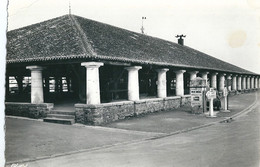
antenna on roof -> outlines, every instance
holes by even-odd
[[[71,15],[71,5],[69,0],[69,15]]]
[[[144,29],[143,22],[146,18],[147,17],[142,17],[142,22],[141,33],[144,34]]]

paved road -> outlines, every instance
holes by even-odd
[[[230,123],[223,123],[185,133],[162,138],[153,140],[143,141],[142,142],[125,145],[121,145],[109,148],[93,151],[48,159],[30,163],[27,164],[30,166],[44,166],[48,167],[61,166],[65,167],[74,166],[80,167],[91,166],[140,166],[155,167],[159,166],[182,167],[182,166],[186,167],[208,167],[259,167],[260,151],[260,112],[259,101],[258,106],[247,114],[236,119]]]

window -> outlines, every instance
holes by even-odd
[[[50,77],[49,80],[49,92],[55,92],[55,78],[54,77]]]
[[[68,92],[68,86],[71,86],[69,85],[68,84],[66,78],[67,77],[62,77],[62,92]]]
[[[18,84],[14,76],[10,76],[9,79],[9,92],[12,94],[18,93],[19,89],[18,91]]]

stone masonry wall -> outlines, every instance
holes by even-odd
[[[46,117],[47,115],[53,107],[53,103],[43,103],[39,104],[23,103],[10,102],[6,102],[5,105],[5,113],[6,115],[19,116],[32,118],[37,119]]]
[[[191,103],[191,96],[189,95],[185,95],[181,97],[181,106],[188,105]]]
[[[126,101],[109,103],[105,103],[97,105],[77,104],[75,104],[75,108],[76,122],[79,123],[91,125],[99,125],[109,123],[117,120],[124,119],[127,117],[131,117],[137,115],[167,110],[180,107],[182,105],[188,104],[190,101],[190,96],[185,96],[183,97],[178,96],[174,97],[160,98],[148,99],[144,99],[136,101]]]
[[[132,101],[121,101],[123,102],[105,103],[97,105],[76,104],[75,103],[75,107],[76,113],[75,111],[76,118],[76,122],[84,124],[95,125],[99,125],[104,124],[128,117],[134,116],[134,102]]]
[[[135,114],[138,115],[142,114],[151,113],[158,111],[164,110],[164,99],[162,98],[158,98],[154,99],[144,99],[137,101],[135,101]]]
[[[237,94],[237,93],[238,92],[233,90],[229,92],[229,96],[233,96]]]
[[[175,108],[173,109],[175,109],[180,107],[181,105],[181,97],[179,96],[176,96],[172,97],[168,97],[164,98],[164,109],[167,110]]]

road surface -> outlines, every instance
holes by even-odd
[[[250,112],[240,117],[229,123],[221,123],[208,127],[184,133],[157,139],[144,141],[125,145],[120,145],[109,148],[69,155],[26,163],[29,166],[54,167],[59,166],[68,167],[75,166],[79,167],[92,166],[90,167],[99,166],[113,167],[118,166],[122,167],[127,166],[158,167],[158,166],[181,167],[259,167],[260,151],[260,112],[259,101],[258,105]]]

